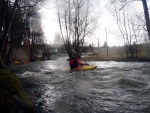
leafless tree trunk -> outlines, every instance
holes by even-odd
[[[1,56],[3,52],[5,47],[6,47],[6,40],[8,40],[7,36],[11,25],[12,23],[12,21],[14,17],[18,3],[19,0],[15,0],[13,8],[11,17],[9,22],[7,26],[6,27],[6,31],[5,29],[4,36],[2,42],[2,46],[0,50],[0,56]]]
[[[144,13],[146,24],[148,34],[149,38],[150,41],[150,22],[148,9],[147,2],[146,0],[142,0],[143,5]]]

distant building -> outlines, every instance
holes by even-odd
[[[51,48],[50,51],[50,60],[56,60],[58,58],[57,53],[57,49],[55,48]]]
[[[56,60],[58,57],[57,53],[57,49],[55,48],[46,48],[44,54],[43,52],[43,56],[44,60]]]

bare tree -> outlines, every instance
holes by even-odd
[[[92,15],[92,11],[93,11],[91,8],[93,0],[69,0],[59,1],[57,0],[57,11],[59,23],[61,34],[61,36],[63,39],[64,44],[66,49],[69,56],[70,58],[72,55],[71,49],[73,49],[79,54],[81,54],[85,39],[87,37],[95,31],[97,23],[97,17]]]
[[[147,2],[146,0],[110,0],[110,3],[113,4],[117,2],[121,2],[122,3],[122,7],[118,10],[121,10],[128,4],[132,2],[139,1],[141,1],[143,6],[144,14],[145,20],[145,24],[147,29],[146,30],[148,34],[148,36],[150,41],[150,22],[148,9]]]
[[[125,48],[126,57],[129,58],[133,58],[137,57],[139,52],[139,48],[138,44],[140,43],[139,38],[141,38],[141,36],[143,32],[142,30],[143,28],[141,20],[138,20],[140,19],[136,17],[138,16],[134,14],[136,13],[132,13],[127,10],[128,8],[129,10],[129,6],[124,7],[123,9],[119,11],[118,8],[121,4],[117,2],[114,2],[113,5],[114,8],[113,13],[114,16],[119,29],[120,35],[119,33],[119,37],[122,37],[124,42]],[[122,56],[122,53],[121,54]]]
[[[63,44],[63,41],[61,35],[58,33],[55,34],[54,44]]]

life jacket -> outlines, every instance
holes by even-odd
[[[71,70],[73,70],[73,69],[78,67],[78,59],[71,59],[69,63],[70,65]]]

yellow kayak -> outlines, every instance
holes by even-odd
[[[89,65],[91,66],[85,65],[87,66],[80,66],[74,69],[74,70],[79,71],[84,71],[93,70],[97,68],[97,66]],[[66,68],[65,70],[70,70],[70,68]]]

